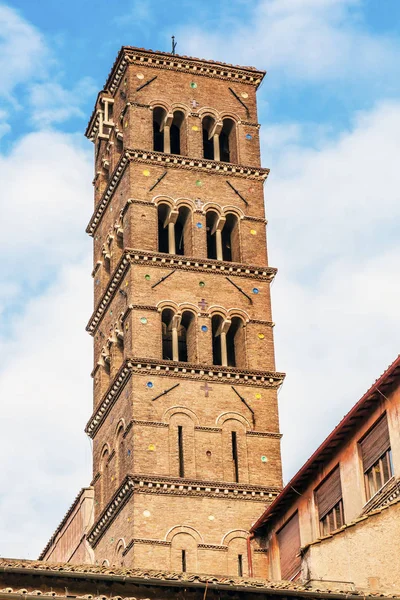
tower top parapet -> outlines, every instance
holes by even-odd
[[[150,68],[190,73],[200,76],[243,83],[258,88],[267,72],[263,70],[259,70],[251,66],[242,66],[211,60],[175,54],[130,46],[122,46],[105,83],[103,90],[99,93],[94,110],[88,124],[85,134],[89,138],[92,122],[96,114],[97,101],[101,95],[114,95],[124,74],[128,64],[141,64]]]

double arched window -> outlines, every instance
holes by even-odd
[[[196,352],[195,316],[193,312],[186,310],[181,313],[175,313],[171,308],[165,308],[162,312],[162,356],[164,360],[170,360],[184,362],[196,362],[197,357]]]
[[[168,204],[160,203],[158,206],[158,252],[182,255],[191,255],[192,251],[192,232],[193,228],[192,219],[192,212],[188,206],[182,206],[173,210]]]
[[[180,109],[173,112],[168,112],[164,107],[156,106],[153,111],[153,149],[156,151],[175,154],[179,155],[183,153],[185,144],[182,135],[183,125],[185,118],[185,114]]]
[[[203,152],[204,158],[214,160],[225,162],[237,162],[237,151],[236,124],[234,120],[228,117],[219,122],[213,116],[207,115],[202,118]]]
[[[223,317],[217,314],[212,317],[212,340],[213,364],[216,365],[245,368],[246,366],[245,333],[244,322],[240,317],[234,317],[230,320]]]
[[[207,242],[207,257],[213,259],[228,261],[240,262],[239,226],[239,220],[236,214],[230,213],[222,216],[213,210],[208,210],[206,216]]]

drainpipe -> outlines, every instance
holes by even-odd
[[[254,535],[254,532],[248,535],[247,540],[247,553],[248,565],[249,577],[253,578],[253,564],[252,559],[251,544],[251,540],[254,539],[255,533]]]

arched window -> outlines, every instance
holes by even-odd
[[[239,226],[239,220],[237,216],[231,212],[226,215],[226,221],[221,233],[222,241],[222,253],[224,261],[231,261],[240,262],[240,249]]]
[[[179,155],[184,151],[182,135],[183,131],[183,125],[185,116],[182,111],[178,110],[173,113],[173,119],[172,123],[170,127],[170,153]]]
[[[196,362],[196,346],[195,323],[195,318],[193,313],[189,311],[184,311],[181,320],[178,330],[178,341],[179,361],[186,362]]]
[[[169,243],[168,220],[168,215],[170,211],[170,207],[165,204],[159,204],[158,207],[158,251],[164,253],[169,253]]]
[[[193,232],[191,213],[190,208],[183,206],[179,208],[179,213],[175,225],[175,253],[179,255],[192,255],[192,230]]]
[[[164,125],[166,116],[166,112],[164,108],[159,107],[155,107],[153,111],[153,151],[164,152]]]
[[[173,355],[173,327],[172,329],[174,313],[171,309],[167,308],[162,311],[162,356],[163,360],[174,360]],[[177,358],[174,359],[177,360]]]
[[[122,471],[121,459],[123,455],[123,440],[124,426],[123,422],[120,422],[117,427],[115,438],[115,450],[116,454],[115,458],[116,462],[116,473],[115,471],[116,486],[118,486],[120,482],[121,478],[121,469]]]
[[[212,210],[208,210],[206,214],[206,220],[207,242],[207,257],[213,259],[217,259],[217,242],[216,229],[219,217],[218,213]],[[222,255],[220,259],[222,261]]]
[[[233,317],[229,328],[226,335],[227,359],[227,366],[246,368],[245,339],[245,333],[244,324],[241,318],[237,317]]]
[[[243,320],[239,317],[233,317],[231,321],[229,319],[225,319],[220,315],[214,315],[212,318],[212,337],[213,359],[213,364],[217,365],[244,368],[246,367],[245,332]]]
[[[227,118],[223,120],[223,125],[220,133],[219,138],[220,160],[224,162],[237,162],[236,139],[236,124],[231,118]]]
[[[210,116],[205,116],[202,121],[203,147],[203,154],[204,158],[213,160],[215,157],[215,145],[214,141],[215,119]],[[218,143],[218,137],[216,141]]]
[[[108,471],[108,467],[109,451],[107,446],[104,446],[101,454],[100,463],[100,471],[101,475],[100,484],[100,496],[101,510],[102,510],[108,498],[108,478],[109,474]]]

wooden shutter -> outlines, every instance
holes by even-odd
[[[360,442],[364,471],[367,471],[390,447],[390,440],[386,413],[381,419],[380,419]]]
[[[300,571],[301,565],[301,557],[299,556],[300,542],[300,536],[298,512],[296,512],[277,534],[280,556],[281,578],[285,580],[290,580]]]
[[[338,465],[318,488],[315,492],[315,495],[318,507],[319,519],[321,519],[341,500],[342,496],[340,473],[340,469]]]

